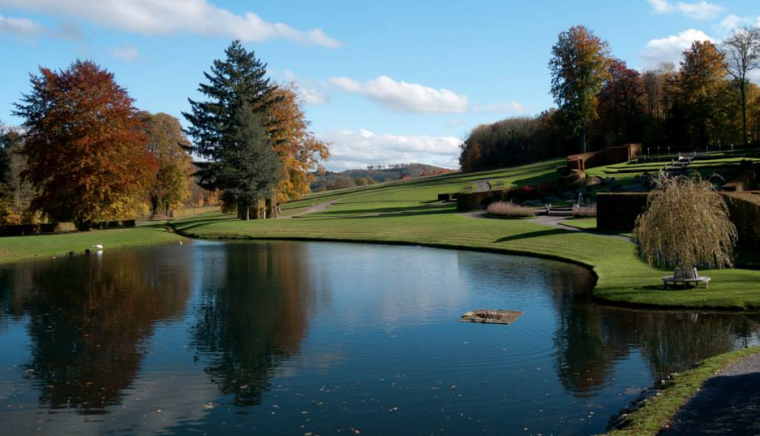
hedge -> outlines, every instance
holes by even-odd
[[[597,226],[598,230],[628,232],[634,229],[636,218],[646,210],[648,194],[644,193],[597,193]]]
[[[43,224],[31,224],[13,225],[0,227],[0,237],[13,236],[21,236],[41,234],[63,233],[76,230],[72,223],[45,223]],[[131,219],[129,220],[121,220],[98,222],[93,223],[92,229],[106,229],[136,227],[136,220]]]
[[[598,230],[629,232],[633,230],[637,217],[646,210],[647,202],[647,193],[598,193],[597,198],[597,226]],[[760,191],[747,191],[739,193],[732,193],[720,192],[726,202],[731,220],[736,226],[740,244],[745,247],[760,248]]]

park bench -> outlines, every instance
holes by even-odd
[[[684,271],[680,268],[676,268],[673,276],[666,276],[662,277],[663,284],[666,290],[672,285],[682,284],[684,289],[690,284],[694,284],[697,288],[700,283],[704,283],[706,289],[709,289],[709,283],[712,278],[705,276],[699,276],[697,269],[693,268],[690,270]]]

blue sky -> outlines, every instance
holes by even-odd
[[[127,88],[139,108],[178,116],[188,108],[187,97],[199,98],[196,89],[213,59],[220,57],[231,39],[239,38],[269,65],[270,77],[281,82],[297,82],[315,134],[332,144],[333,157],[326,167],[337,170],[375,164],[413,161],[455,167],[460,140],[476,125],[518,115],[533,115],[552,106],[547,65],[551,48],[559,33],[573,25],[584,24],[610,43],[614,55],[641,70],[664,61],[678,62],[680,52],[695,39],[721,40],[740,24],[760,24],[760,2],[753,0],[678,1],[662,0],[578,0],[424,1],[283,0],[263,2],[207,0],[0,0],[0,121],[13,126],[22,121],[12,115],[12,106],[29,87],[29,74],[40,66],[64,68],[77,58],[91,59],[114,72],[118,81]]]

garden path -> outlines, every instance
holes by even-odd
[[[679,411],[672,419],[670,427],[660,432],[659,436],[742,435],[760,435],[760,363],[760,352],[731,365],[721,372],[711,377],[703,386]]]

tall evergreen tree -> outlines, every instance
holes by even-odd
[[[220,152],[219,159],[213,167],[217,172],[219,186],[224,189],[224,200],[235,202],[238,206],[239,211],[244,210],[240,217],[246,220],[250,220],[250,210],[258,205],[260,199],[271,192],[281,180],[281,165],[261,120],[262,116],[255,113],[247,102],[243,102],[238,108],[234,118],[234,129],[225,148]]]
[[[253,51],[247,51],[237,39],[225,51],[226,58],[222,60],[215,60],[209,73],[204,73],[208,83],[201,83],[198,90],[206,97],[207,101],[196,101],[189,99],[192,111],[182,114],[191,125],[184,131],[195,143],[187,149],[204,160],[197,162],[199,182],[205,189],[225,189],[219,183],[219,176],[226,163],[224,159],[231,154],[226,151],[235,144],[231,137],[236,134],[235,120],[239,109],[243,104],[247,104],[252,113],[265,114],[268,108],[277,101],[273,93],[276,88],[266,77],[266,64],[256,57]],[[267,121],[264,117],[262,123],[267,127]]]

